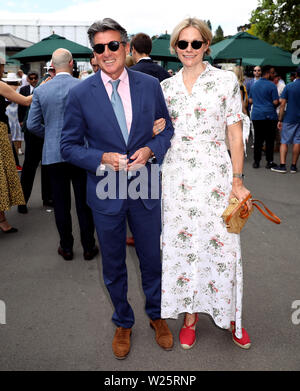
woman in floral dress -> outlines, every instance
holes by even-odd
[[[1,80],[4,70],[4,60],[0,58],[0,231],[7,234],[18,232],[17,229],[11,226],[6,219],[5,212],[15,205],[20,205],[25,204],[23,193],[19,178],[17,172],[12,149],[8,134],[8,119],[5,113],[6,106],[5,98],[9,101],[24,105],[29,106],[32,100],[32,96],[26,97],[19,94],[8,85]]]
[[[242,105],[239,85],[233,72],[220,70],[203,61],[204,54],[209,52],[209,47],[212,37],[210,30],[204,22],[194,18],[187,18],[175,28],[171,37],[171,47],[177,54],[184,68],[171,78],[164,80],[161,84],[175,131],[170,148],[165,158],[162,169],[163,185],[163,225],[162,238],[163,260],[162,293],[162,318],[178,318],[179,313],[185,313],[185,321],[180,333],[181,346],[187,350],[195,344],[195,327],[199,313],[209,314],[217,326],[226,329],[232,329],[233,341],[243,348],[250,348],[250,338],[241,325],[242,311],[242,266],[239,234],[228,233],[221,216],[232,196],[242,200],[250,193],[242,183],[243,162],[244,158],[241,121]],[[231,161],[224,141],[227,127],[231,154]],[[251,209],[251,201],[247,205]]]

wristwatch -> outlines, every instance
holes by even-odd
[[[240,173],[233,173],[233,178],[237,178],[242,179],[244,178],[244,174]]]

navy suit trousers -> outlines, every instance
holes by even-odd
[[[145,310],[150,319],[155,320],[161,318],[161,270],[160,247],[161,219],[161,213],[160,202],[156,207],[151,210],[147,210],[140,199],[135,200],[127,199],[124,203],[123,207],[120,213],[116,215],[105,215],[93,210],[94,220],[102,254],[103,274],[104,281],[109,293],[115,309],[112,319],[115,324],[126,328],[131,328],[134,323],[134,313],[127,299],[128,283],[127,278],[126,255],[126,239],[127,221],[134,238],[136,251],[140,264],[143,290],[146,298]]]

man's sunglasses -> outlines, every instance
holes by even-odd
[[[109,43],[105,44],[97,44],[93,46],[93,50],[98,54],[102,54],[105,50],[105,46],[109,46],[108,47],[109,50],[114,52],[118,50],[120,46],[121,43],[124,44],[127,42],[120,41],[122,42],[117,41],[110,41]]]
[[[34,76],[33,77],[29,77],[29,80],[33,81],[34,80],[38,80],[38,77]]]
[[[189,43],[191,43],[191,47],[196,50],[200,49],[201,48],[203,43],[207,43],[206,42],[197,40],[191,41],[193,42],[188,42],[184,40],[180,40],[177,42],[177,46],[180,50],[184,50],[188,47]]]

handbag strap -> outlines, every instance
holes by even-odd
[[[272,222],[277,223],[275,224],[280,224],[281,222],[280,218],[274,214],[271,210],[267,208],[263,202],[257,199],[252,199],[252,195],[248,193],[248,196],[238,204],[236,208],[234,208],[232,212],[228,215],[226,219],[226,223],[229,223],[230,220],[235,213],[241,208],[242,208],[242,210],[240,216],[242,218],[246,218],[249,216],[249,212],[248,208],[244,206],[246,202],[250,199],[251,199],[253,207],[255,206],[262,214],[265,217]],[[261,204],[265,208],[266,212],[258,205],[257,206],[257,202]]]
[[[247,197],[240,202],[232,211],[227,217],[226,219],[226,223],[228,224],[233,215],[239,210],[239,209],[244,208],[241,217],[244,218],[248,217],[249,213],[247,206],[245,209],[244,206],[244,204],[253,196],[249,193]]]
[[[281,222],[280,218],[274,214],[271,210],[267,208],[263,202],[257,199],[252,199],[252,205],[256,207],[263,215],[265,217],[269,220],[277,224],[280,224]],[[259,202],[265,208],[266,212],[258,205],[257,204],[256,202]]]

